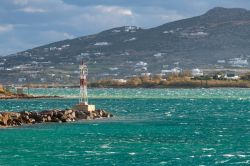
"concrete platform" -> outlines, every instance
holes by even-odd
[[[90,112],[95,111],[95,105],[89,105],[81,104],[77,104],[79,105],[75,105],[72,109],[74,110],[78,110],[81,111]]]

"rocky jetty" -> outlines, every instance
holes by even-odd
[[[59,123],[64,122],[70,122],[80,120],[88,120],[104,118],[108,118],[113,116],[112,114],[107,112],[103,110],[97,110],[89,112],[77,110],[73,110],[70,109],[66,110],[49,110],[38,112],[22,111],[24,112],[0,112],[0,127],[9,127],[20,126],[24,124],[33,124],[40,123],[55,122]]]
[[[55,96],[36,96],[23,94],[17,95],[18,94],[8,95],[1,95],[0,93],[0,99],[39,99],[54,98],[61,98],[63,97]]]

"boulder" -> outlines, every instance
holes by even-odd
[[[62,112],[57,112],[57,118],[59,118],[59,119],[64,116],[64,113]]]
[[[19,113],[22,115],[29,115],[31,113],[27,111],[23,111]]]
[[[87,114],[85,112],[81,111],[76,111],[75,113],[76,119],[79,119],[77,120],[82,119],[87,119]]]
[[[51,122],[56,122],[60,123],[62,121],[60,119],[54,116],[53,116],[51,120]]]
[[[28,123],[30,118],[28,115],[24,115],[22,116],[21,117],[22,121],[26,123]]]
[[[37,120],[39,119],[41,115],[37,112],[31,112],[29,116],[29,118],[31,118]]]
[[[52,117],[54,113],[53,109],[52,112],[50,109],[49,111],[47,110],[45,111],[43,111],[39,113],[45,117],[49,116]]]
[[[9,125],[8,124],[9,118],[9,113],[8,112],[4,112],[3,114],[2,112],[2,119],[1,124],[5,126]]]
[[[67,115],[72,113],[74,111],[72,110],[65,110],[64,113],[65,114]]]
[[[47,118],[47,122],[51,122],[52,118],[51,120],[51,116],[48,116]]]
[[[67,115],[67,117],[71,119],[71,120],[75,120],[76,119],[75,112],[71,112],[73,113]]]
[[[21,115],[21,114],[17,112],[10,112],[9,115],[11,119],[19,119]]]
[[[65,118],[67,119],[62,119],[62,122],[69,122],[73,121],[69,118]]]

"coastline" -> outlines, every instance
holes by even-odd
[[[41,99],[45,98],[43,99],[48,98],[62,98],[62,97],[54,95],[53,96],[37,95],[37,96],[26,94],[25,93],[19,94],[8,91],[6,91],[2,86],[0,89],[0,100],[15,99]]]
[[[59,96],[0,96],[0,100],[15,99],[48,99],[59,98],[63,98]]]
[[[240,81],[242,80],[236,81],[218,81],[210,80],[212,81],[208,81],[205,84],[205,80],[202,84],[200,81],[179,81],[163,83],[155,84],[154,83],[150,84],[127,85],[125,84],[116,84],[96,83],[90,83],[87,87],[94,88],[111,88],[130,89],[138,88],[155,89],[163,88],[184,89],[190,89],[195,88],[193,89],[200,88],[250,88],[250,82],[248,81]],[[51,86],[47,84],[46,86],[36,85],[38,86],[32,86],[32,88],[79,88],[79,86],[73,85],[67,85]],[[58,96],[51,96],[52,98]]]

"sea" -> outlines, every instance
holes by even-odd
[[[25,125],[20,127],[0,129],[0,166],[12,166],[32,165],[36,166],[51,165],[77,165],[75,166],[86,165],[94,166],[125,165],[151,166],[158,165],[171,165],[175,166],[182,165],[186,166],[237,165],[250,165],[250,89],[219,88],[215,89],[89,89],[89,104],[96,104],[96,107],[113,113],[114,117],[109,119],[89,120],[67,123],[53,123],[29,125]],[[54,89],[30,89],[28,93],[36,95],[58,95],[64,98],[56,99],[0,100],[0,111],[21,111],[25,110],[34,111],[69,108],[78,103],[79,89],[56,88]]]

